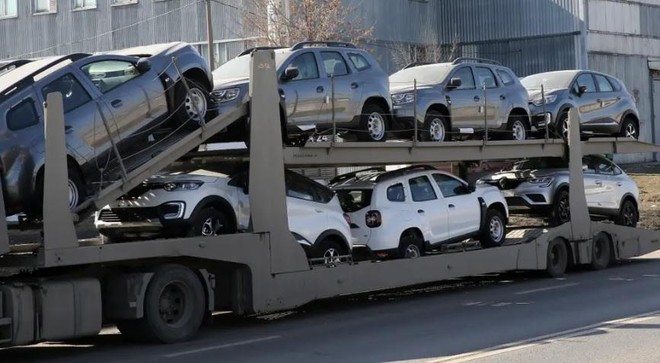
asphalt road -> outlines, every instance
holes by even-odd
[[[602,271],[573,271],[565,279],[548,279],[537,274],[519,273],[464,279],[391,292],[320,302],[291,312],[252,318],[239,318],[227,315],[216,316],[214,324],[208,327],[192,342],[170,346],[129,344],[112,328],[105,329],[101,336],[67,344],[48,344],[0,350],[0,362],[162,362],[382,362],[405,361],[458,362],[660,362],[660,252],[623,263]]]

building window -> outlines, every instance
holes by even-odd
[[[111,3],[113,6],[128,5],[133,4],[137,4],[138,2],[138,0],[112,0]]]
[[[33,13],[37,14],[46,13],[56,13],[57,11],[57,0],[34,0],[33,3],[34,8]]]
[[[74,10],[79,9],[92,9],[97,7],[97,1],[95,0],[73,0],[73,8]]]
[[[17,17],[17,0],[0,0],[0,18],[13,17]]]

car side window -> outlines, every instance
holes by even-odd
[[[286,171],[285,178],[287,192],[287,196],[305,200],[318,202],[321,203],[328,203],[335,195],[333,191],[315,182],[293,172]]]
[[[332,75],[336,77],[345,75],[349,74],[347,65],[342,55],[338,52],[321,52],[321,57],[322,57],[326,73],[329,78]]]
[[[596,88],[592,75],[588,73],[585,73],[581,75],[576,79],[576,89],[579,89],[579,87],[586,87],[587,89],[585,93],[591,93],[596,92]]]
[[[289,67],[294,67],[298,69],[299,73],[292,81],[302,80],[315,79],[319,78],[319,74],[318,67],[314,53],[310,52],[306,52],[296,57],[289,65]]]
[[[71,74],[66,74],[43,87],[42,90],[43,99],[46,100],[49,93],[60,92],[63,98],[63,104],[64,112],[66,113],[75,109],[91,101],[92,98],[75,77]]]
[[[133,63],[127,61],[113,60],[103,60],[105,61],[92,62],[80,68],[83,72],[94,84],[102,93],[106,93],[113,89],[122,85],[141,74],[139,72]]]
[[[513,85],[515,82],[512,76],[507,72],[503,70],[497,70],[497,72],[501,80],[504,85]]]
[[[455,196],[462,195],[470,194],[469,190],[464,183],[456,179],[446,175],[440,174],[433,174],[433,177],[440,190],[443,197],[447,198]]]
[[[477,82],[478,87],[481,88],[485,85],[486,88],[497,88],[497,83],[495,79],[495,75],[493,73],[491,69],[483,67],[475,67]]]
[[[622,87],[621,86],[620,82],[615,79],[611,77],[606,77],[612,86],[615,91],[620,91]]]
[[[409,179],[409,182],[412,198],[414,202],[422,202],[437,199],[437,196],[427,176],[421,176],[419,177]]]
[[[594,75],[595,78],[600,92],[613,92],[614,90],[607,78],[601,75]]]
[[[596,174],[596,168],[594,164],[594,162],[591,158],[585,157],[582,161],[582,165],[583,173],[591,175],[592,174]]]
[[[348,56],[351,62],[358,71],[363,71],[369,69],[371,66],[366,58],[360,54],[356,53],[348,53]]]
[[[462,90],[465,89],[475,89],[475,82],[474,77],[470,68],[471,67],[462,67],[455,72],[452,76],[452,78],[457,78],[461,79],[461,86],[456,89]]]
[[[39,124],[39,117],[36,109],[34,100],[31,98],[27,98],[22,101],[10,109],[7,113],[6,120],[8,129],[14,131],[20,130]]]
[[[597,160],[595,164],[596,170],[599,174],[604,175],[608,175],[612,176],[621,174],[621,172],[616,165],[615,165],[607,160],[603,159],[599,159],[601,160]]]
[[[405,202],[405,193],[403,185],[404,184],[398,183],[387,188],[387,197],[388,201],[397,202]]]

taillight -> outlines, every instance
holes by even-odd
[[[371,228],[375,228],[380,226],[382,222],[381,215],[379,211],[368,211],[365,216],[365,220],[367,227]]]
[[[353,223],[352,222],[350,216],[348,214],[344,213],[343,216],[349,226]]]

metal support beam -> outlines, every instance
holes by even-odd
[[[48,93],[45,108],[45,142],[46,148],[44,174],[43,226],[44,230],[44,250],[78,247],[77,237],[73,222],[72,214],[69,207],[68,169],[65,133],[65,124],[62,93]]]
[[[570,108],[568,121],[569,125],[569,135],[568,139],[569,149],[569,167],[570,171],[569,182],[569,195],[570,217],[572,241],[582,241],[591,238],[591,226],[584,189],[584,178],[582,166],[582,143],[580,140],[580,127],[577,108]]]
[[[9,244],[9,239],[7,223],[2,222],[7,219],[6,218],[4,199],[3,193],[1,191],[3,190],[2,181],[0,177],[0,256],[9,252],[10,251]]]
[[[283,149],[280,122],[273,122],[273,111],[279,108],[279,97],[275,67],[274,51],[259,51],[252,53],[252,59],[250,83],[251,102],[250,121],[250,167],[249,192],[252,228],[254,233],[269,233],[271,261],[271,273],[275,274],[279,273],[309,270],[309,265],[304,252],[289,230],[288,225],[283,157]]]

